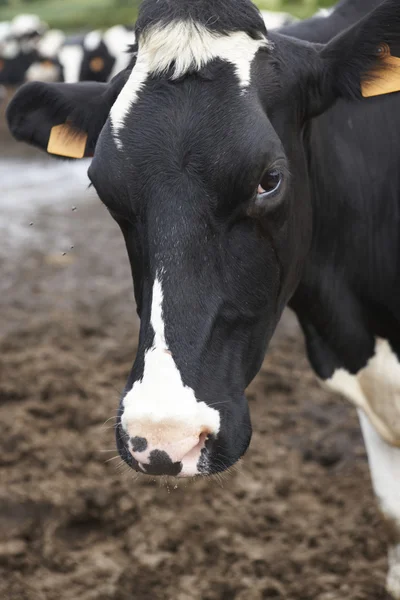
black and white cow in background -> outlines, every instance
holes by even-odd
[[[25,80],[25,75],[27,70],[37,57],[37,45],[47,30],[47,24],[42,21],[35,15],[21,15],[13,19],[8,25],[7,23],[0,27],[0,84],[9,85],[17,85],[21,83]]]
[[[128,66],[130,60],[129,47],[135,43],[135,36],[133,27],[117,25],[104,32],[98,31],[93,31],[85,35],[82,40],[72,41],[62,47],[58,55],[58,60],[62,68],[63,80],[68,83],[72,83],[80,81],[92,81],[107,82]]]
[[[94,155],[88,174],[104,204],[121,228],[127,246],[141,326],[138,352],[120,404],[117,428],[117,447],[124,460],[137,471],[148,475],[202,476],[228,469],[246,452],[251,436],[249,409],[243,393],[260,368],[269,342],[286,304],[295,310],[305,335],[309,359],[318,377],[356,403],[369,457],[373,483],[383,514],[392,527],[387,588],[400,600],[400,170],[400,98],[397,92],[365,98],[361,95],[399,74],[388,61],[388,52],[400,56],[400,8],[398,0],[369,3],[377,8],[348,29],[334,13],[327,17],[332,26],[328,36],[324,22],[320,43],[312,43],[267,30],[258,10],[247,0],[144,0],[136,27],[138,51],[130,66],[108,84],[28,84],[17,93],[8,110],[8,122],[15,137],[46,150],[53,126],[69,123],[88,137],[72,135],[72,143],[81,140],[83,154]]]

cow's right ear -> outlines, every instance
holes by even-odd
[[[75,84],[31,82],[21,87],[9,104],[6,115],[9,127],[12,134],[17,140],[22,141],[55,155],[72,158],[81,158],[85,156],[93,156],[98,137],[107,119],[110,110],[125,83],[128,76],[127,72],[122,72],[108,84],[93,82],[84,82]]]

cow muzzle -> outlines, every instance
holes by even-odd
[[[133,465],[138,471],[148,475],[166,475],[182,477],[191,477],[202,474],[207,464],[207,449],[206,442],[213,437],[211,432],[207,429],[191,431],[181,423],[167,423],[147,424],[147,428],[137,423],[127,427],[129,431],[127,445],[133,460]]]

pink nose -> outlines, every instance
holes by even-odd
[[[199,434],[186,437],[177,441],[160,443],[155,441],[153,443],[147,438],[136,436],[131,436],[129,444],[130,451],[133,457],[138,463],[140,470],[146,473],[154,475],[168,475],[193,476],[199,473],[198,466],[202,451],[205,446],[205,442],[208,436],[208,432],[200,432]]]

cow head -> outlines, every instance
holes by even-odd
[[[117,432],[118,449],[125,461],[141,473],[189,476],[226,470],[245,453],[252,435],[245,389],[259,370],[268,343],[283,309],[297,285],[310,244],[312,219],[303,133],[306,122],[329,108],[337,98],[360,99],[362,80],[378,76],[382,64],[379,49],[382,42],[392,47],[399,43],[400,17],[396,0],[391,0],[326,46],[317,46],[267,32],[259,12],[248,0],[232,1],[144,0],[137,25],[138,53],[135,65],[108,84],[29,84],[18,93],[8,109],[8,120],[14,136],[46,149],[51,127],[68,121],[71,126],[86,131],[89,154],[96,149],[88,174],[102,201],[122,230],[131,263],[137,307],[141,322],[138,352],[121,401]]]

